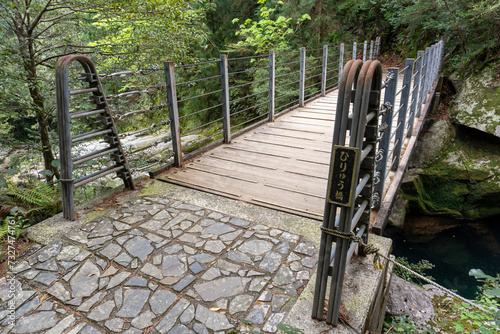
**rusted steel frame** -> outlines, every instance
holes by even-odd
[[[346,64],[343,70],[339,85],[339,90],[336,114],[336,121],[334,124],[334,128],[332,146],[332,152],[335,145],[344,145],[345,141],[347,128],[349,109],[351,98],[352,86],[362,63],[361,61],[350,60]],[[317,268],[317,276],[313,301],[312,319],[323,320],[323,312],[325,304],[328,276],[331,259],[331,255],[333,236],[325,233],[321,233],[320,247]],[[331,229],[335,228],[335,219],[337,211],[337,205],[329,203],[326,199],[322,226]],[[331,177],[331,170],[329,173],[329,180]],[[350,68],[354,68],[353,72]]]
[[[362,151],[365,134],[365,130],[367,126],[366,119],[369,109],[379,108],[378,101],[370,101],[372,91],[380,91],[381,87],[382,72],[382,68],[379,61],[366,61],[361,68],[357,79],[356,92],[353,109],[353,117],[350,135],[349,147],[356,147]],[[332,272],[332,283],[330,289],[329,307],[327,313],[327,323],[337,326],[339,321],[338,317],[340,310],[340,306],[343,283],[347,264],[347,253],[352,241],[341,238],[337,238],[337,247],[338,251],[335,255]],[[339,231],[348,233],[352,231],[352,222],[356,205],[352,205],[354,206],[341,208],[340,216]],[[359,178],[361,163],[361,159],[359,159],[354,169],[355,188],[360,183]],[[371,166],[366,182],[373,179],[373,166]],[[376,117],[374,122],[378,122],[378,117]]]
[[[356,72],[360,67],[362,62],[351,60],[346,63],[340,79],[338,101],[335,121],[334,125],[332,149],[334,145],[340,144],[340,139],[342,136],[342,145],[345,141],[345,133],[347,129],[347,124],[350,100],[351,100],[351,88],[354,81]],[[319,251],[317,272],[316,279],[316,284],[314,292],[312,315],[312,319],[323,320],[323,312],[325,305],[326,288],[328,279],[328,275],[330,264],[330,253],[332,248],[333,236],[325,233],[321,233],[320,247]],[[330,204],[327,199],[325,202],[325,208],[323,216],[323,227],[330,228],[334,228],[335,224],[335,218],[337,211],[337,206],[334,204]],[[355,65],[356,70],[351,73],[350,70],[353,65]],[[331,170],[328,177],[331,178]]]
[[[181,142],[180,126],[179,117],[177,98],[176,86],[175,81],[175,67],[173,62],[165,62],[164,66],[166,81],[167,95],[167,99],[169,106],[169,116],[171,123],[170,125],[171,129],[172,147],[174,154],[174,163],[176,167],[181,167],[184,163]]]
[[[68,71],[70,64],[74,61],[80,62],[85,71],[83,80],[89,82],[89,87],[84,89],[79,89],[78,93],[92,92],[93,96],[93,100],[97,105],[97,109],[104,109],[104,113],[99,113],[106,128],[102,130],[98,130],[99,133],[105,131],[105,139],[110,144],[110,149],[115,149],[110,157],[114,160],[117,168],[112,171],[119,171],[118,176],[122,178],[126,188],[135,189],[135,187],[127,160],[118,137],[118,131],[114,122],[105,97],[103,88],[95,67],[92,61],[88,57],[80,55],[69,55],[60,58],[56,65],[56,84],[58,119],[58,128],[60,155],[63,211],[63,217],[71,220],[75,220],[74,203],[74,190],[77,183],[73,180],[73,161],[71,155],[71,148],[73,140],[70,133],[70,127],[71,115],[69,111],[69,101],[71,94],[68,81]],[[83,134],[75,137],[78,139],[88,138],[88,134]]]

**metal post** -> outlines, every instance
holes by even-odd
[[[299,106],[302,107],[304,106],[305,86],[305,76],[306,56],[306,49],[307,48],[303,47],[300,50],[300,69],[299,90]]]
[[[354,42],[353,45],[352,59],[355,60],[356,60],[357,44],[357,42]]]
[[[424,82],[423,93],[423,103],[426,104],[427,102],[428,88],[430,80],[431,72],[432,60],[431,62],[432,57],[431,52],[431,48],[429,47],[427,48],[426,49],[426,60],[427,58],[426,65],[426,77]]]
[[[269,55],[269,121],[272,122],[274,121],[275,107],[275,52],[274,50],[270,50]]]
[[[363,56],[363,62],[366,62],[367,50],[367,42],[365,39],[364,43]]]
[[[374,58],[377,59],[378,59],[378,58],[380,54],[380,50],[381,38],[379,35],[376,39],[375,44],[375,53]]]
[[[433,45],[431,45],[430,50],[429,65],[428,74],[428,78],[426,90],[426,95],[428,95],[429,94],[435,78],[434,75],[434,66],[435,60],[434,58],[435,50]]]
[[[440,46],[439,63],[439,72],[443,71],[442,70],[442,66],[443,56],[444,52],[445,44],[443,40],[440,40]]]
[[[69,101],[70,95],[68,87],[68,79],[67,70],[57,65],[56,70],[57,112],[59,142],[61,171],[60,175],[63,207],[63,217],[67,219],[74,220],[74,184],[72,175],[73,167],[73,163],[71,153],[71,144],[70,123],[71,117],[69,111]]]
[[[370,49],[369,56],[369,60],[373,60],[374,43],[374,42],[372,39],[370,42]]]
[[[384,185],[386,177],[389,150],[391,134],[392,124],[397,88],[399,70],[396,68],[390,68],[387,72],[387,77],[393,79],[388,79],[389,81],[385,89],[384,100],[384,105],[389,109],[383,114],[381,124],[387,124],[387,130],[380,142],[378,152],[383,153],[383,157],[379,162],[377,170],[380,172],[380,182],[375,186],[374,193],[378,192],[382,198],[382,196],[384,189]],[[380,203],[375,205],[374,209],[379,209]]]
[[[170,125],[171,129],[172,145],[174,156],[174,163],[176,167],[181,167],[183,164],[183,158],[181,142],[181,138],[179,118],[177,99],[175,79],[175,70],[173,62],[164,62],[165,70],[166,81],[167,95],[167,99],[169,106],[169,115],[171,123]]]
[[[419,51],[417,55],[416,65],[412,91],[411,102],[410,114],[408,122],[407,133],[407,138],[411,137],[413,131],[414,121],[416,113],[418,101],[418,93],[420,85],[420,80],[422,68],[422,64],[423,52]]]
[[[338,82],[339,85],[343,69],[344,50],[344,43],[341,43],[340,46],[339,67]]]
[[[416,116],[418,118],[420,117],[422,106],[425,100],[425,85],[427,77],[427,72],[428,60],[429,56],[428,49],[426,49],[424,53],[422,66],[421,81],[419,89],[419,93],[417,109]]]
[[[432,46],[433,50],[433,72],[431,88],[435,82],[437,78],[438,59],[439,55],[438,56],[439,50],[438,43],[437,43]]]
[[[231,141],[230,111],[229,93],[228,70],[228,64],[227,55],[224,54],[220,56],[220,65],[221,78],[222,98],[222,105],[223,123],[224,143],[230,143]]]
[[[328,45],[324,45],[323,48],[323,55],[322,74],[322,79],[321,92],[321,96],[325,96],[326,94],[326,88],[327,74],[328,66],[327,62],[328,58]]]
[[[413,69],[414,59],[407,59],[405,65],[406,71],[405,69],[403,80],[403,87],[401,93],[400,104],[397,127],[395,138],[395,142],[393,156],[393,162],[392,170],[397,170],[399,165],[402,146],[404,139],[404,133],[406,117],[407,112],[408,108],[409,95],[412,77],[413,73]]]

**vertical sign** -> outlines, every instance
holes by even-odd
[[[355,168],[357,164],[359,150],[360,149],[335,145],[333,151],[333,160],[331,168],[330,178],[328,188],[328,202],[348,207],[352,207],[352,199],[354,191],[355,179]]]

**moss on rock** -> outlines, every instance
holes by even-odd
[[[500,158],[499,141],[494,137],[484,138],[484,136],[474,130],[466,128],[460,128],[453,142],[440,157],[427,165],[410,171],[403,181],[402,189],[405,199],[409,201],[409,213],[415,214],[434,215],[461,219],[474,220],[490,217],[500,214]]]
[[[484,70],[468,78],[465,82],[461,90],[454,100],[450,108],[450,115],[453,121],[463,125],[483,131],[494,135],[500,138],[500,72],[498,66],[490,66]]]

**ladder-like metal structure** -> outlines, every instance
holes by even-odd
[[[65,219],[75,220],[74,203],[74,192],[75,188],[112,173],[117,173],[118,177],[122,178],[126,188],[135,189],[132,175],[119,138],[118,130],[114,122],[96,69],[92,61],[87,57],[80,55],[70,55],[60,58],[56,65],[56,79],[59,145],[60,153],[63,214]],[[73,180],[73,171],[74,167],[87,161],[104,156],[109,156],[113,164],[98,171]],[[72,145],[81,141],[102,136],[109,147],[72,159]],[[96,130],[72,136],[70,126],[72,120],[96,115],[101,127]],[[79,79],[89,84],[87,88],[72,89],[68,88],[68,69],[73,60],[79,62],[85,70]],[[70,99],[72,95],[89,94],[91,102],[96,105],[95,109],[70,113]]]
[[[379,106],[382,83],[382,68],[379,60],[371,61],[351,60],[345,65],[339,85],[339,91],[333,138],[333,145],[327,197],[325,207],[318,263],[316,286],[314,296],[312,315],[314,319],[323,320],[328,277],[332,277],[331,281],[329,302],[326,320],[328,324],[337,325],[343,284],[346,267],[358,244],[355,238],[360,238],[367,244],[374,185],[379,181],[375,174],[375,166],[378,159],[377,144],[381,134],[385,129],[379,129],[378,121],[380,114]],[[352,239],[344,237],[352,235]]]

